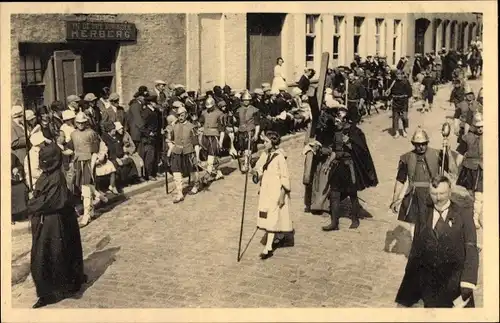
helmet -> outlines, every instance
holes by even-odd
[[[476,112],[473,117],[472,125],[476,127],[482,127],[483,125],[483,117],[482,113],[478,112]]]
[[[62,114],[63,121],[72,120],[70,119],[75,119],[76,115],[75,115],[74,111],[70,110],[64,110],[62,113]]]
[[[205,102],[205,104],[206,108],[210,108],[214,106],[215,104],[215,102],[213,98],[211,97],[209,97]]]
[[[429,142],[429,138],[425,130],[424,130],[420,127],[419,126],[411,138],[411,142],[414,143],[427,143]]]
[[[35,119],[36,117],[33,111],[29,109],[28,108],[25,112],[25,116],[27,122],[28,121]]]
[[[83,123],[88,121],[88,119],[84,112],[80,112],[76,115],[75,122],[79,123]]]
[[[247,100],[251,100],[252,99],[250,94],[247,92],[245,92],[242,96],[242,98],[241,98],[243,101]]]
[[[474,93],[470,85],[467,84],[465,87],[465,92],[466,96],[468,94],[474,94]]]

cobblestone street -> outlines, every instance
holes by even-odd
[[[360,192],[362,206],[374,217],[363,221],[357,230],[349,230],[350,219],[343,217],[340,221],[341,231],[324,233],[320,228],[329,222],[328,217],[303,213],[303,137],[285,144],[292,181],[291,212],[296,232],[294,248],[278,249],[272,258],[262,262],[258,256],[262,249],[260,242],[262,232],[255,232],[258,187],[249,180],[242,249],[248,245],[240,263],[236,261],[243,198],[244,180],[235,163],[228,165],[235,171],[196,196],[187,196],[183,203],[173,205],[173,194],[165,195],[165,188],[157,188],[136,196],[115,206],[82,231],[86,271],[90,281],[79,299],[68,299],[47,308],[143,308],[214,307],[395,307],[394,299],[403,275],[407,259],[405,255],[409,248],[410,233],[401,226],[389,209],[399,156],[412,148],[409,138],[393,139],[388,131],[391,125],[389,112],[380,109],[380,114],[367,119],[361,126],[365,133],[377,170],[380,183],[377,187]],[[410,113],[410,137],[419,124],[427,130],[431,138],[431,147],[441,147],[441,128],[446,116],[452,117],[453,112],[448,103],[450,84],[439,89],[433,111],[423,116],[413,108]],[[31,278],[12,287],[12,307],[30,307],[37,299]],[[480,267],[479,288],[475,293],[477,307],[483,307],[482,286],[482,267]],[[481,81],[470,81],[476,94],[481,86]],[[29,245],[30,235],[23,235],[24,243]],[[456,141],[452,133],[451,140],[454,149]],[[479,229],[478,240],[480,244],[482,237]]]

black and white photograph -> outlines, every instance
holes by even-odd
[[[2,147],[10,140],[12,156],[2,156],[2,321],[36,321],[51,310],[76,309],[95,310],[77,320],[122,321],[147,321],[150,309],[221,310],[216,318],[198,313],[175,317],[176,321],[364,321],[498,320],[498,195],[497,2],[435,1],[340,1],[328,2],[119,3],[10,3],[1,5]],[[242,310],[274,309],[258,317],[237,313]],[[290,313],[292,309],[332,310],[322,314]],[[99,309],[115,309],[117,314],[99,318]],[[64,311],[53,311],[53,322],[63,320]],[[175,320],[168,311],[157,319]],[[336,317],[335,310],[351,310]],[[12,182],[7,183],[9,162]]]

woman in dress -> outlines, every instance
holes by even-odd
[[[284,62],[283,58],[279,57],[278,59],[277,57],[277,64],[274,68],[274,77],[272,83],[272,92],[279,93],[280,89],[287,88],[286,84],[285,73],[283,66],[282,66]]]
[[[31,221],[32,237],[31,260],[31,272],[39,300],[33,305],[34,309],[56,302],[60,299],[79,291],[86,278],[83,267],[83,256],[80,232],[76,213],[71,203],[71,194],[68,189],[64,175],[61,169],[62,161],[62,152],[56,143],[52,142],[41,148],[39,155],[39,165],[43,172],[37,182],[37,186],[33,193],[33,198],[29,200],[28,205],[29,214],[33,214]]]
[[[279,134],[273,131],[269,131],[262,139],[265,141],[267,148],[261,155],[253,171],[253,183],[260,183],[257,224],[257,228],[265,231],[267,236],[263,239],[266,243],[263,251],[260,255],[261,259],[266,259],[272,256],[275,247],[285,243],[286,233],[293,233],[293,227],[291,218],[289,212],[289,206],[291,186],[286,159],[285,152],[279,147],[280,143],[280,139]],[[276,237],[278,241],[274,241]]]

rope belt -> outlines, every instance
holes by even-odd
[[[394,98],[404,98],[408,97],[408,95],[393,95]]]
[[[349,99],[346,101],[351,102],[357,102],[360,100],[358,99]]]

